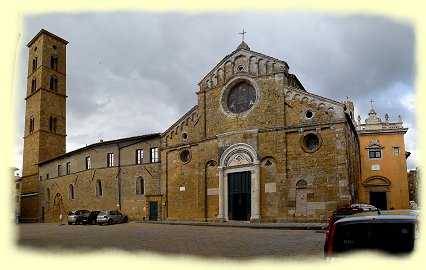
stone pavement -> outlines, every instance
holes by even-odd
[[[17,224],[18,234],[17,243],[19,247],[28,249],[67,252],[97,252],[105,250],[121,250],[133,253],[147,252],[151,254],[163,255],[194,256],[202,258],[252,259],[256,258],[287,259],[299,261],[314,260],[323,260],[323,246],[325,234],[322,229],[323,223],[317,226],[297,224],[266,224],[260,223],[254,224],[241,222],[213,223],[172,222],[141,222],[133,221],[125,224],[105,225],[101,226],[95,225],[60,225],[53,223]]]

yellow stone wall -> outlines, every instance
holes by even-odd
[[[410,209],[409,198],[406,160],[405,153],[404,132],[394,133],[379,132],[371,134],[364,134],[360,135],[360,152],[362,173],[359,191],[359,198],[360,202],[369,203],[369,191],[365,188],[363,184],[369,177],[380,176],[386,177],[391,183],[388,188],[387,199],[387,205],[388,209],[392,208],[397,209]],[[378,159],[373,159],[369,158],[368,151],[365,147],[369,145],[372,140],[378,140],[384,147],[382,150],[382,158]],[[393,156],[392,147],[400,147],[400,152],[399,157]],[[372,170],[372,165],[376,165],[375,164],[380,166],[380,171]],[[382,191],[382,189],[373,186],[372,190]]]

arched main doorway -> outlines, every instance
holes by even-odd
[[[259,161],[257,157],[256,152],[249,144],[239,143],[228,147],[221,156],[219,170],[219,213],[218,218],[226,220],[260,220],[260,184]]]

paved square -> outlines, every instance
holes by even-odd
[[[225,258],[244,259],[268,257],[273,258],[289,258],[299,260],[319,260],[323,258],[322,249],[325,234],[314,230],[255,229],[250,228],[159,224],[129,222],[131,223],[99,226],[95,225],[60,225],[52,223],[24,224],[17,225],[19,234],[18,246],[33,247],[39,249],[54,250],[59,248],[72,251],[85,251],[89,250],[98,251],[104,249],[115,248],[133,252],[140,252],[147,251],[162,254],[185,255],[193,255],[208,258]]]

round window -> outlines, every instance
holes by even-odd
[[[306,149],[312,151],[318,148],[320,142],[318,137],[316,134],[310,133],[305,136],[303,142]]]
[[[180,158],[182,162],[187,162],[191,159],[191,155],[189,151],[187,150],[183,150],[180,154]]]
[[[53,45],[53,49],[56,50],[57,49],[56,45]]]
[[[246,82],[242,82],[233,86],[229,92],[226,101],[227,107],[231,112],[236,113],[242,113],[249,110],[254,104],[256,100],[256,91],[253,86]]]
[[[182,135],[181,136],[183,140],[186,140],[188,137],[187,133],[182,133]]]
[[[306,117],[310,119],[311,118],[313,117],[313,112],[309,110],[308,110],[305,115],[306,115]]]

